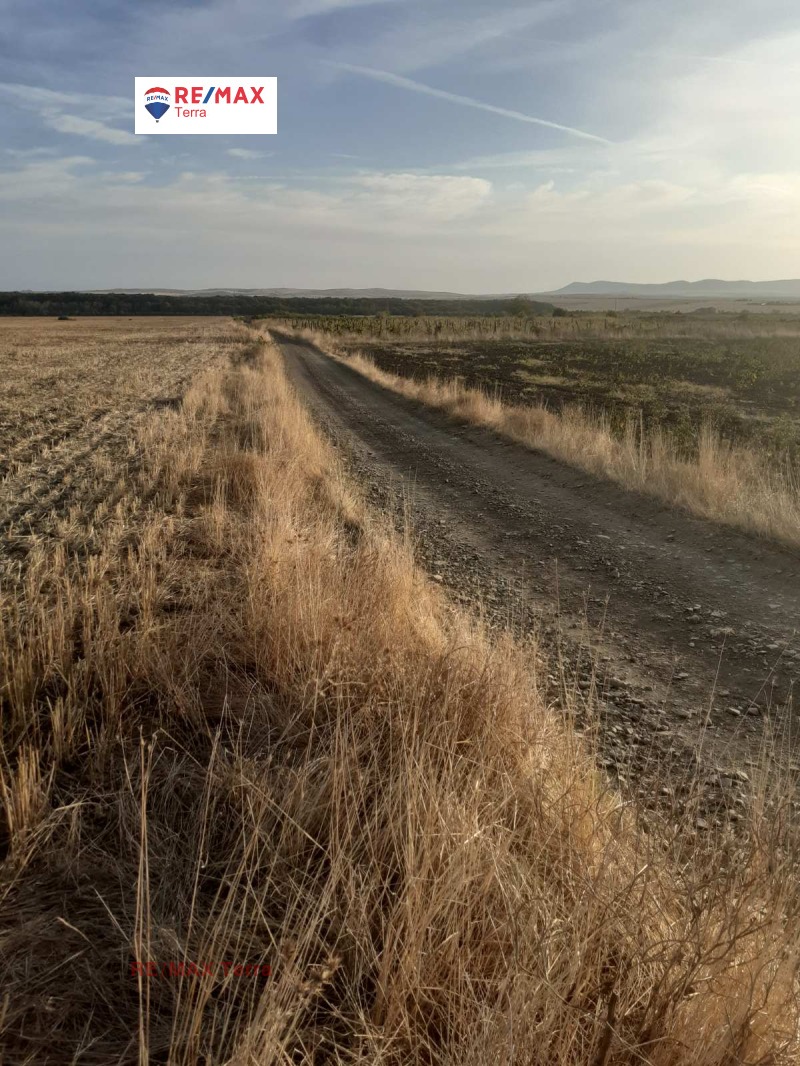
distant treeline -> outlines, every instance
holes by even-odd
[[[553,305],[520,297],[506,300],[431,300],[388,298],[288,298],[240,295],[180,296],[145,294],[67,292],[58,293],[0,292],[0,315],[30,316],[89,315],[225,315],[242,316],[285,315],[347,315],[352,316],[385,314],[410,317],[422,315],[454,316],[473,315],[552,315],[556,309]]]

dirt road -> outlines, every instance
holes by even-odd
[[[794,744],[790,690],[800,675],[800,560],[796,555],[676,511],[565,466],[483,430],[462,425],[382,388],[312,347],[280,338],[290,378],[320,423],[344,450],[352,467],[379,504],[399,514],[409,507],[420,560],[460,600],[482,604],[494,620],[535,627],[560,666],[550,679],[554,697],[568,688],[579,705],[599,699],[604,764],[624,781],[642,790],[645,767],[655,764],[706,774],[719,802],[735,812],[743,784],[758,762],[762,738],[768,734],[773,757],[789,762]]]

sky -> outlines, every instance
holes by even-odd
[[[650,282],[711,277],[760,280],[800,276],[800,8],[794,0],[438,0],[158,0],[0,0],[0,289],[271,287],[382,287],[488,293],[548,291],[572,281],[603,279]],[[188,75],[278,77],[279,131],[276,136],[133,136],[133,78]]]

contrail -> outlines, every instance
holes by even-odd
[[[607,144],[613,143],[603,137],[572,127],[529,115],[521,112],[500,107],[465,96],[438,89],[389,72],[339,62],[325,61],[329,65],[345,71],[371,78],[401,88],[424,94],[519,121],[562,131],[581,138]]]

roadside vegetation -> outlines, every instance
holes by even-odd
[[[597,771],[591,745],[541,693],[539,651],[506,635],[490,635],[474,618],[453,608],[415,566],[410,547],[370,511],[287,384],[278,350],[248,329],[217,323],[212,335],[166,339],[156,362],[215,338],[219,349],[182,396],[130,428],[137,446],[136,488],[147,506],[117,510],[126,535],[110,520],[86,558],[76,558],[51,536],[34,545],[22,580],[4,593],[0,639],[2,863],[0,870],[0,1056],[6,1063],[372,1063],[717,1066],[798,1061],[800,928],[790,812],[778,782],[756,793],[747,826],[697,837],[692,809],[646,818]],[[270,975],[235,972],[247,963],[270,966]]]
[[[400,314],[393,308],[377,314],[366,308],[336,313],[310,313],[297,306],[300,301],[292,301],[293,312],[254,312],[277,329],[311,329],[332,335],[345,342],[414,340],[418,341],[511,340],[609,340],[687,338],[698,340],[737,338],[800,337],[800,314],[786,314],[642,312],[568,312],[556,307],[535,304],[524,299],[506,302],[504,313],[499,314],[487,303],[480,309],[455,305],[445,314],[436,311],[432,302],[430,312],[422,314],[409,301],[396,301],[407,306]]]
[[[621,433],[632,417],[648,429],[663,429],[684,452],[696,447],[700,432],[707,427],[732,444],[751,444],[776,455],[788,451],[800,456],[800,316],[719,314],[714,316],[649,314],[585,315],[551,318],[462,318],[458,319],[324,318],[275,319],[275,328],[311,329],[332,339],[343,353],[367,355],[382,370],[408,377],[460,378],[463,384],[518,403],[541,404],[556,412],[571,404],[604,416],[614,432]]]
[[[572,465],[703,516],[796,547],[800,544],[800,412],[797,408],[800,362],[796,339],[775,337],[740,343],[738,362],[733,343],[693,362],[689,349],[638,347],[633,341],[609,350],[598,342],[573,345],[564,356],[564,345],[512,345],[502,342],[492,347],[381,344],[376,338],[364,346],[315,330],[297,330],[296,335],[310,340],[382,385],[466,421],[484,426]],[[559,377],[549,374],[548,360],[558,360]],[[657,398],[647,406],[647,389]]]

